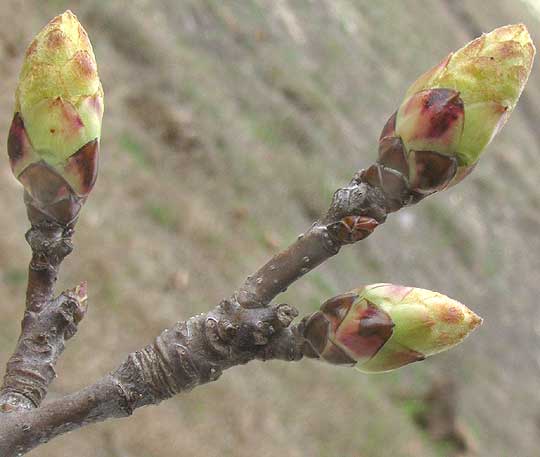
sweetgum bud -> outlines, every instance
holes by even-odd
[[[26,52],[16,92],[15,113],[8,140],[8,151],[13,172],[25,188],[27,201],[32,211],[62,223],[67,223],[75,218],[94,184],[97,176],[98,151],[103,111],[103,92],[98,75],[94,54],[87,34],[73,13],[68,11],[54,19],[35,37]]]
[[[522,24],[501,27],[472,41],[423,75],[407,90],[406,97],[412,97],[422,91],[438,88],[451,89],[458,92],[464,106],[465,118],[462,135],[455,149],[461,166],[469,166],[476,163],[484,149],[495,135],[502,127],[515,107],[530,74],[535,53],[535,49],[526,27]],[[398,126],[400,116],[398,111]]]
[[[305,324],[304,335],[309,343],[308,353],[313,353],[325,361],[336,364],[354,365],[362,372],[375,372],[388,371],[425,358],[429,356],[448,349],[459,343],[482,322],[481,318],[460,303],[441,294],[423,289],[387,284],[374,284],[330,299],[322,306],[320,311],[311,316]]]
[[[383,189],[394,202],[389,209],[394,210],[408,203],[412,195],[412,203],[432,193],[458,183],[472,171],[486,147],[505,123],[516,104],[529,76],[535,53],[535,49],[526,27],[520,23],[499,28],[474,40],[442,61],[415,81],[408,90],[402,104],[383,129],[380,139],[378,163],[363,173],[364,180]]]

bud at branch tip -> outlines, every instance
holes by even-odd
[[[383,190],[390,200],[389,210],[394,211],[407,204],[416,202],[428,195],[457,184],[471,172],[488,145],[505,124],[516,105],[530,74],[536,49],[526,28],[522,23],[501,27],[472,41],[457,51],[450,54],[437,65],[418,78],[409,88],[401,105],[388,121],[380,136],[378,162],[361,174],[364,181]]]
[[[70,10],[53,19],[39,32],[26,50],[15,98],[15,113],[8,139],[8,150],[11,168],[16,177],[25,187],[25,199],[32,219],[43,218],[66,224],[75,219],[95,182],[97,175],[99,143],[103,111],[103,92],[92,47],[86,32]]]

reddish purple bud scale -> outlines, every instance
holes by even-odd
[[[357,363],[355,359],[350,357],[345,351],[336,345],[331,343],[326,345],[322,352],[321,351],[320,357],[327,362],[337,365],[342,365],[353,366]]]
[[[305,326],[304,335],[308,346],[305,350],[306,354],[321,358],[330,363],[340,365],[353,365],[357,362],[350,357],[341,349],[329,341],[329,335],[335,330],[331,330],[332,324],[331,319],[329,320],[327,316],[321,312],[317,312],[311,316]]]
[[[63,174],[70,183],[75,192],[80,196],[87,196],[92,189],[97,179],[98,167],[99,143],[97,139],[88,143],[68,159],[63,171]]]
[[[13,120],[8,139],[8,152],[11,166],[15,175],[25,188],[28,197],[26,202],[31,205],[33,214],[37,213],[63,224],[71,223],[77,216],[85,200],[95,183],[97,176],[99,143],[96,139],[85,145],[62,164],[57,167],[50,165],[36,155],[28,138],[23,120],[17,113]]]
[[[8,138],[8,152],[11,168],[14,170],[18,162],[24,157],[25,153],[31,146],[24,128],[24,122],[17,112],[12,122]]]
[[[377,163],[361,173],[361,179],[372,186],[380,188],[387,196],[387,208],[389,212],[395,211],[408,204],[417,202],[429,194],[442,190],[448,186],[456,176],[459,169],[456,156],[453,152],[457,146],[463,132],[464,120],[464,105],[457,91],[448,89],[432,89],[419,92],[410,97],[388,121],[382,131],[379,142],[379,157]]]
[[[501,27],[472,41],[456,52],[450,54],[437,65],[419,77],[408,90],[405,98],[398,110],[390,118],[381,132],[378,165],[362,174],[365,182],[382,189],[390,201],[387,206],[387,211],[393,211],[409,203],[414,203],[432,193],[445,189],[458,183],[470,173],[486,147],[505,123],[517,103],[531,70],[535,49],[526,27],[522,23]],[[386,181],[390,180],[388,173],[386,179],[384,169],[391,169],[402,175],[407,183],[407,196],[403,197],[398,186],[393,189]]]
[[[394,324],[388,314],[384,311],[373,306],[373,304],[367,303],[367,307],[358,309],[347,319],[340,325],[334,337],[330,337],[334,342],[339,342],[339,346],[358,362],[368,360],[376,354],[392,335]]]
[[[55,18],[41,30],[26,51],[16,92],[15,113],[8,140],[8,151],[11,167],[15,176],[25,187],[25,200],[33,224],[36,220],[49,219],[62,224],[70,223],[76,219],[83,204],[94,185],[97,176],[99,141],[103,111],[103,93],[92,48],[88,36],[73,13],[68,11]]]
[[[402,141],[399,137],[389,136],[381,140],[379,146],[379,156],[378,163],[396,171],[403,175],[404,178],[409,179],[409,165],[406,152]]]
[[[27,167],[20,175],[19,179],[27,191],[34,199],[38,201],[44,206],[48,206],[66,198],[70,195],[71,190],[65,180],[56,173],[49,165],[44,162],[38,162]]]
[[[321,311],[316,312],[306,320],[303,329],[303,334],[306,339],[305,355],[318,358],[333,364],[355,364],[360,371],[367,372],[387,371],[424,359],[428,356],[447,349],[459,343],[481,323],[481,319],[462,304],[443,295],[427,290],[389,284],[374,284],[330,299],[321,306]]]
[[[393,113],[393,114],[387,121],[384,127],[383,128],[379,138],[379,142],[380,141],[387,137],[395,137],[395,127],[396,123],[397,111]]]
[[[376,220],[370,217],[362,216],[347,216],[336,223],[331,225],[329,229],[340,242],[345,243],[353,243],[363,239],[370,235],[379,224]]]
[[[411,97],[398,111],[399,124],[396,132],[409,149],[432,149],[436,146],[438,151],[452,153],[457,147],[463,131],[464,119],[464,105],[457,91],[448,89],[432,89],[419,92]]]
[[[336,364],[354,364],[361,360],[369,360],[385,343],[391,336],[394,324],[387,313],[371,304],[351,310],[352,305],[358,297],[358,293],[350,293],[334,297],[323,304],[320,311],[311,316],[307,322],[304,332],[304,336],[318,355],[326,361]]]
[[[380,188],[386,196],[387,211],[390,212],[396,211],[409,203],[411,194],[407,178],[400,172],[377,163],[373,165],[366,170],[363,170],[360,176],[361,180],[374,187]]]
[[[323,352],[327,342],[329,330],[331,325],[328,319],[321,312],[317,312],[310,317],[306,325],[304,332],[305,337],[317,354],[319,354]]]
[[[332,330],[335,332],[340,324],[349,312],[350,308],[358,296],[356,293],[347,293],[332,298],[326,301],[321,307],[321,311],[326,317],[331,324]]]
[[[396,369],[404,366],[413,363],[425,360],[426,356],[421,353],[414,350],[392,342],[392,356],[387,358],[382,358],[379,360],[376,358],[371,359],[369,363],[371,372],[384,372]]]
[[[437,191],[443,190],[449,183],[456,174],[457,170],[457,160],[453,157],[448,156],[432,151],[411,151],[410,155],[415,168],[412,171],[412,178],[410,182],[411,188],[416,192],[423,194],[430,194]]]
[[[30,164],[36,161],[39,161],[39,157],[35,154],[25,128],[23,120],[19,113],[16,113],[13,119],[8,136],[8,154],[12,171],[17,176]]]

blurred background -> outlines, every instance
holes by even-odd
[[[79,16],[93,43],[106,95],[100,177],[78,223],[74,253],[64,262],[60,287],[69,287],[84,279],[89,280],[90,311],[61,360],[50,398],[72,392],[101,377],[170,324],[212,307],[275,252],[286,246],[328,207],[333,191],[374,160],[379,130],[399,104],[406,88],[418,75],[469,40],[500,25],[524,21],[535,39],[540,38],[539,1],[367,0],[72,0],[2,0],[0,7],[0,308],[0,361],[3,367],[19,334],[29,251],[23,236],[28,227],[20,189],[9,169],[5,145],[13,107],[13,94],[25,47],[47,20],[69,8]],[[460,300],[484,317],[484,325],[456,350],[389,374],[368,376],[306,360],[299,363],[254,363],[228,371],[218,382],[138,412],[132,418],[108,422],[65,435],[32,452],[32,456],[122,457],[223,456],[337,456],[372,457],[537,456],[540,448],[540,217],[539,164],[540,74],[537,64],[517,109],[472,176],[457,187],[394,215],[366,241],[349,248],[278,297],[309,313],[330,296],[372,282],[394,282],[436,290]]]

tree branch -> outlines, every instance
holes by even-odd
[[[199,385],[217,380],[225,369],[257,359],[262,360],[278,359],[292,361],[301,360],[304,341],[301,332],[302,326],[287,328],[298,312],[288,305],[253,309],[247,309],[236,303],[225,301],[208,313],[195,316],[162,332],[151,345],[131,354],[117,369],[94,384],[76,393],[44,405],[37,409],[9,414],[0,415],[0,456],[9,457],[21,455],[59,435],[92,423],[131,415],[136,408],[157,403],[178,393],[188,391]]]
[[[363,308],[359,309],[351,293],[327,301],[321,310],[290,327],[298,312],[289,305],[270,306],[273,299],[295,281],[340,251],[341,247],[364,239],[393,212],[461,181],[474,168],[485,146],[500,128],[516,104],[530,72],[535,49],[524,25],[506,26],[481,37],[455,52],[421,77],[409,88],[407,98],[386,124],[380,136],[377,163],[355,175],[349,185],[336,191],[328,213],[287,249],[273,257],[228,298],[207,313],[195,316],[162,332],[153,343],[130,355],[119,367],[94,384],[72,395],[41,405],[55,374],[54,366],[86,310],[86,283],[52,298],[60,263],[72,251],[71,240],[75,221],[96,180],[103,102],[103,92],[89,38],[73,13],[68,11],[52,20],[36,37],[26,52],[17,93],[16,111],[8,138],[8,152],[12,171],[25,188],[25,200],[31,227],[26,237],[33,251],[29,271],[25,313],[17,346],[9,361],[0,395],[0,456],[17,457],[59,435],[91,423],[130,415],[136,408],[157,403],[176,394],[218,379],[224,370],[256,359],[295,361],[305,357],[319,357],[338,363],[352,363],[386,350],[400,359],[398,364],[388,356],[374,368],[389,369],[419,359],[435,351],[416,351],[403,341],[388,339],[400,321],[362,297]],[[465,321],[452,306],[442,318],[445,332],[436,328],[436,352],[451,345],[453,336],[462,340],[466,333],[449,334],[445,327],[452,321]],[[366,346],[360,351],[342,351],[336,343],[358,338]],[[423,326],[432,328],[436,323],[418,311]],[[479,325],[480,318],[470,312],[470,328]],[[42,72],[43,62],[50,66],[54,77]],[[481,103],[471,103],[474,91],[481,94]],[[475,76],[463,82],[463,67]],[[333,344],[328,349],[318,344],[322,338]],[[511,58],[503,54],[510,44],[513,50]],[[62,53],[62,59],[52,58],[50,53]],[[387,297],[395,297],[398,292],[392,288]],[[497,57],[486,58],[487,49]],[[500,86],[486,82],[500,79]]]
[[[31,219],[34,223],[25,236],[32,250],[32,256],[29,266],[25,313],[21,325],[21,333],[14,352],[7,364],[6,372],[0,394],[0,412],[9,412],[19,409],[30,409],[38,406],[46,395],[48,387],[56,375],[54,367],[64,348],[64,341],[74,335],[78,323],[85,314],[86,284],[82,284],[77,288],[64,292],[57,298],[53,300],[53,292],[61,262],[72,250],[71,239],[73,232],[73,224],[64,226],[52,221]]]
[[[188,391],[198,386],[218,379],[224,370],[256,359],[296,361],[304,356],[316,357],[303,336],[304,323],[308,316],[297,325],[288,327],[298,312],[288,305],[267,306],[275,297],[299,278],[339,252],[342,246],[364,239],[379,225],[385,221],[387,213],[398,209],[411,200],[407,196],[396,205],[396,197],[385,193],[381,188],[366,183],[359,172],[347,186],[336,191],[329,209],[324,218],[316,222],[287,249],[276,255],[253,275],[249,276],[239,289],[210,312],[193,317],[162,332],[151,345],[131,354],[118,368],[94,384],[78,392],[34,409],[20,408],[10,414],[0,414],[0,455],[8,457],[21,455],[59,435],[98,421],[130,415],[136,408],[157,403],[178,393]],[[28,301],[35,304],[39,314],[47,308],[40,304],[50,297],[57,269],[47,268],[42,274],[47,280],[40,281],[48,286],[31,291],[29,295],[42,298]],[[21,352],[26,366],[33,372],[43,366],[44,360],[25,356],[30,352],[20,341],[15,356]],[[49,237],[38,245],[58,246],[68,239],[56,228]],[[54,328],[58,328],[50,317],[38,331],[50,337]],[[43,398],[47,383],[41,381],[37,384],[42,386],[36,397],[30,397],[27,390],[23,390],[25,398]],[[54,247],[47,251],[48,264],[61,257],[52,255]],[[22,342],[28,326],[23,320]],[[57,300],[49,303],[54,310],[58,309]],[[60,346],[52,358],[54,362],[61,351]],[[33,399],[31,406],[40,404]]]
[[[350,244],[365,238],[380,224],[384,222],[390,207],[390,201],[380,189],[363,182],[358,173],[347,187],[338,189],[334,194],[332,203],[325,217],[311,226],[307,232],[299,236],[297,241],[285,250],[273,257],[253,275],[249,276],[237,292],[236,296],[240,304],[245,307],[265,306],[295,281],[327,260],[338,253],[343,245]]]

